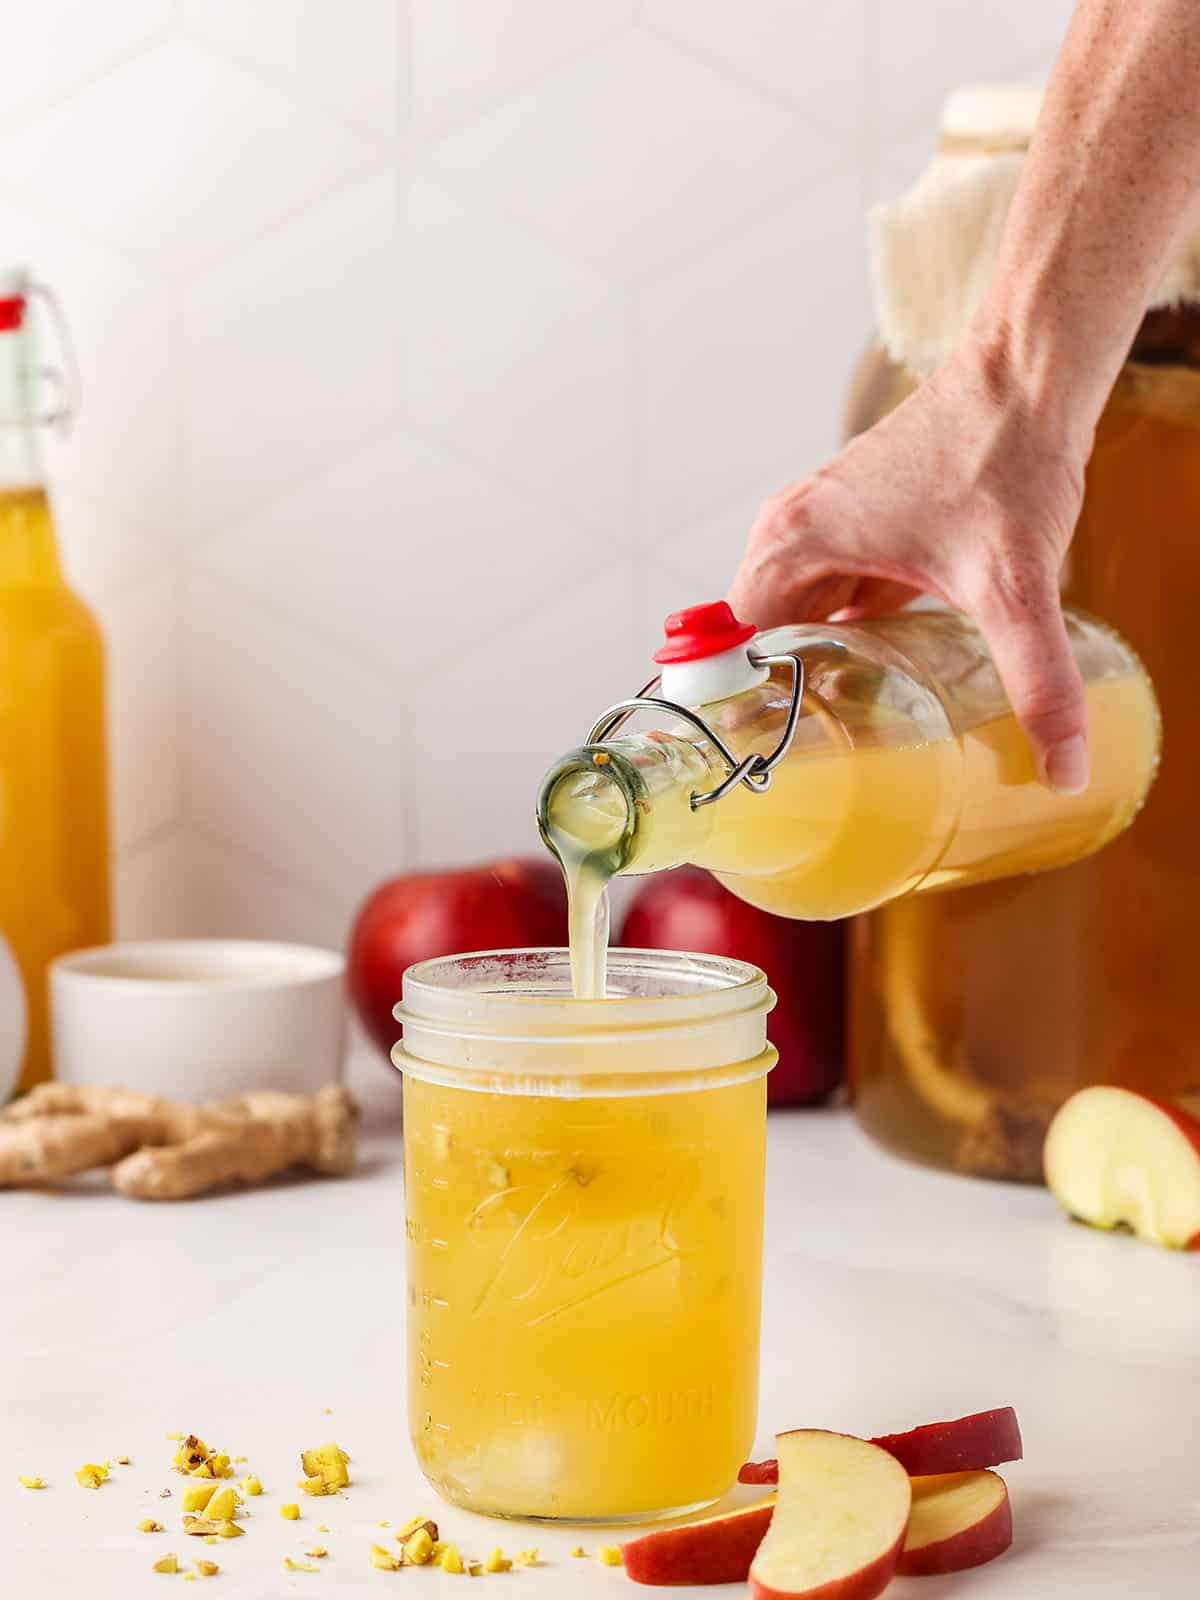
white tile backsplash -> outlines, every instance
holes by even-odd
[[[603,274],[578,267],[511,222],[496,217],[429,178],[417,178],[410,193],[407,360],[412,414],[488,469],[560,509],[564,519],[593,526],[608,546],[629,535],[631,430],[626,309],[616,288]]]
[[[764,496],[773,486],[765,471],[784,459],[793,461],[792,477],[815,465],[836,443],[840,399],[852,362],[871,327],[857,174],[816,171],[798,190],[793,203],[655,282],[641,296],[646,501],[656,529],[667,536],[751,488]]]
[[[271,611],[270,602],[201,575],[188,582],[186,629],[188,656],[186,711],[188,815],[213,834],[247,850],[275,872],[315,893],[352,902],[380,877],[403,862],[406,851],[407,772],[409,768],[402,705],[394,682]]]
[[[396,0],[352,0],[352,4],[310,3],[298,7],[297,0],[183,0],[184,26],[189,33],[268,79],[296,91],[315,105],[390,143],[397,139],[401,123],[400,97],[404,80],[402,67],[407,40],[404,5]]]
[[[642,684],[662,612],[724,591],[759,502],[834,446],[845,379],[870,330],[865,206],[909,181],[932,142],[941,98],[958,83],[1043,73],[1071,10],[1069,0],[843,0],[202,0],[42,0],[10,18],[0,70],[0,239],[60,292],[81,357],[85,405],[71,439],[47,443],[67,570],[98,611],[110,643],[118,916],[124,935],[231,933],[340,942],[357,898],[394,870],[539,848],[531,814],[545,763],[584,737],[598,710]]]
[[[108,635],[109,742],[113,771],[113,833],[118,852],[178,821],[182,804],[181,792],[179,664],[177,652],[181,617],[178,579],[170,575],[139,584],[102,607],[101,618]]]
[[[629,24],[637,11],[636,0],[588,0],[584,3],[566,3],[562,0],[411,0],[411,118],[419,134],[462,121],[471,114],[496,103]]]
[[[399,334],[403,264],[399,182],[390,168],[321,198],[295,218],[190,281],[180,303],[183,475],[190,531],[200,539],[224,532],[241,517],[334,464],[393,422],[399,399]]]
[[[0,58],[0,124],[11,123],[95,75],[166,30],[172,19],[172,0],[104,0],[103,4],[81,4],[79,0],[37,0],[36,4],[5,7],[3,45]]]
[[[369,147],[314,108],[189,40],[173,38],[127,60],[0,139],[0,169],[26,196],[103,239],[117,242],[136,258],[158,267],[179,268],[230,253],[239,243],[361,168]]]
[[[514,95],[432,147],[428,159],[437,170],[491,207],[513,215],[554,243],[566,255],[589,261],[615,280],[658,268],[687,255],[797,187],[797,151],[808,139],[823,144],[824,166],[837,159],[830,142],[810,133],[796,115],[652,37],[628,33],[603,44],[522,93]]]
[[[812,125],[852,139],[862,132],[866,79],[867,17],[873,13],[872,0],[842,0],[833,4],[798,3],[794,0],[737,0],[735,16],[729,0],[647,0],[643,11],[648,25],[681,46],[689,46],[725,75],[740,80],[801,113]]]

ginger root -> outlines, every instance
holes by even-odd
[[[112,1186],[122,1194],[139,1199],[185,1199],[231,1183],[256,1183],[296,1165],[327,1175],[343,1175],[353,1170],[359,1110],[343,1087],[332,1084],[311,1097],[265,1090],[199,1107],[124,1090],[46,1084],[0,1112],[0,1187],[51,1183],[96,1167],[110,1167]]]

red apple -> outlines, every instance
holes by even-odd
[[[777,1437],[780,1478],[777,1502],[768,1531],[749,1568],[751,1600],[874,1600],[895,1576],[908,1525],[912,1498],[910,1478],[894,1457],[868,1442],[845,1435],[803,1429]]]
[[[771,1105],[804,1104],[822,1100],[841,1081],[843,1070],[843,932],[839,924],[791,920],[765,912],[742,902],[702,869],[688,866],[646,877],[632,901],[621,929],[619,943],[626,947],[693,951],[749,961],[764,970],[779,999],[768,1023],[769,1037],[779,1052],[779,1062],[768,1078],[768,1098]]]
[[[1007,1489],[1002,1479],[992,1472],[976,1471],[912,1478],[912,1509],[898,1570],[903,1576],[920,1576],[955,1572],[987,1563],[1008,1549],[1012,1541],[1012,1515]]]
[[[1015,1411],[1010,1406],[953,1420],[924,1425],[904,1433],[876,1437],[870,1441],[896,1458],[914,1476],[976,1470],[1023,1458],[1023,1444]],[[738,1481],[744,1484],[767,1485],[778,1481],[778,1463],[773,1458],[757,1462],[748,1462],[739,1470]]]
[[[622,1545],[624,1571],[632,1581],[656,1586],[745,1582],[752,1560],[770,1524],[776,1496],[766,1500],[731,1513],[722,1514],[674,1528],[658,1530]]]
[[[374,891],[360,909],[351,932],[348,962],[349,989],[365,1027],[382,1050],[389,1053],[400,1033],[391,1011],[401,998],[403,971],[414,962],[467,950],[566,945],[567,937],[566,896],[560,867],[548,857],[544,859],[515,859],[393,878]]]
[[[1098,1228],[1126,1227],[1143,1240],[1178,1249],[1200,1249],[1200,1119],[1181,1108],[1120,1087],[1097,1086],[1078,1091],[1059,1110],[1048,1129],[1044,1150],[1045,1177],[1051,1192],[1069,1215]]]

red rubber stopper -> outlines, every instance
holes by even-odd
[[[665,624],[666,642],[654,655],[654,661],[662,665],[683,663],[703,659],[729,650],[747,642],[757,631],[753,625],[738,622],[727,602],[719,601],[686,608],[667,617]]]

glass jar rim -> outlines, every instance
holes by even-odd
[[[776,1000],[763,971],[748,963],[711,955],[659,950],[613,949],[609,952],[609,994],[603,999],[575,1000],[571,990],[569,952],[561,947],[472,952],[437,958],[409,967],[404,976],[402,1001],[393,1010],[405,1033],[391,1055],[395,1066],[415,1076],[495,1088],[505,1082],[521,1092],[544,1092],[532,1085],[554,1083],[562,1093],[582,1081],[619,1080],[635,1087],[682,1078],[711,1081],[714,1075],[761,1075],[773,1064],[774,1054],[767,1045],[765,1018]]]

